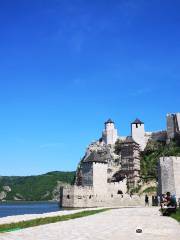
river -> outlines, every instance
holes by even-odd
[[[59,211],[63,209],[60,209],[57,202],[11,202],[9,203],[0,203],[0,217],[10,216],[28,214],[38,214],[52,212]]]

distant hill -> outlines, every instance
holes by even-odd
[[[33,176],[22,177],[14,176],[0,176],[0,200],[17,200],[34,201],[53,200],[58,199],[59,195],[59,189],[60,185],[62,185],[73,184],[75,177],[75,172],[62,172],[56,171],[54,172],[49,172],[45,174],[41,175]]]

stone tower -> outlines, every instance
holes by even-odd
[[[166,119],[167,117],[167,133],[168,141],[170,141],[170,140],[175,138],[176,134],[180,132],[180,113],[177,113],[173,114],[167,114]]]
[[[135,121],[131,123],[131,135],[134,141],[140,145],[140,150],[142,150],[143,151],[146,145],[145,132],[144,124],[141,120],[137,119]]]
[[[179,199],[180,197],[180,183],[179,185],[180,179],[180,157],[177,157],[171,156],[169,157],[161,157],[158,164],[158,194],[161,195],[167,192],[171,192],[171,194],[175,194],[177,199]]]
[[[108,144],[112,145],[116,143],[114,142],[116,142],[118,137],[117,132],[117,128],[116,130],[114,122],[110,119],[108,119],[105,123],[105,131],[104,129],[102,138],[105,143],[105,144],[110,145]]]
[[[82,186],[92,186],[95,194],[99,196],[99,195],[103,195],[107,194],[107,163],[109,155],[101,152],[98,152],[94,151],[94,152],[82,162]]]

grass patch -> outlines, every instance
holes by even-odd
[[[171,214],[171,217],[178,221],[179,223],[180,221],[180,208],[178,208],[176,212],[176,213]]]
[[[46,224],[54,223],[62,221],[65,221],[77,218],[85,217],[91,215],[92,215],[103,212],[108,210],[110,209],[101,209],[97,210],[92,210],[84,211],[72,214],[61,216],[48,217],[44,218],[32,219],[34,220],[23,221],[15,223],[5,224],[0,225],[0,233],[14,231],[26,228],[38,226]]]

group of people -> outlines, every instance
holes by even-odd
[[[162,215],[168,215],[172,213],[172,212],[176,212],[177,204],[176,197],[175,195],[171,195],[170,191],[169,193],[168,191],[167,193],[162,195],[162,198],[160,204],[162,213],[164,214]]]
[[[158,204],[156,205],[161,206],[161,208],[172,207],[177,207],[176,197],[175,195],[171,195],[171,193],[169,192],[165,193],[167,194],[163,194],[160,198],[159,194],[157,197],[154,197],[156,202],[155,204]],[[145,198],[145,206],[149,206],[149,197],[146,193]]]

